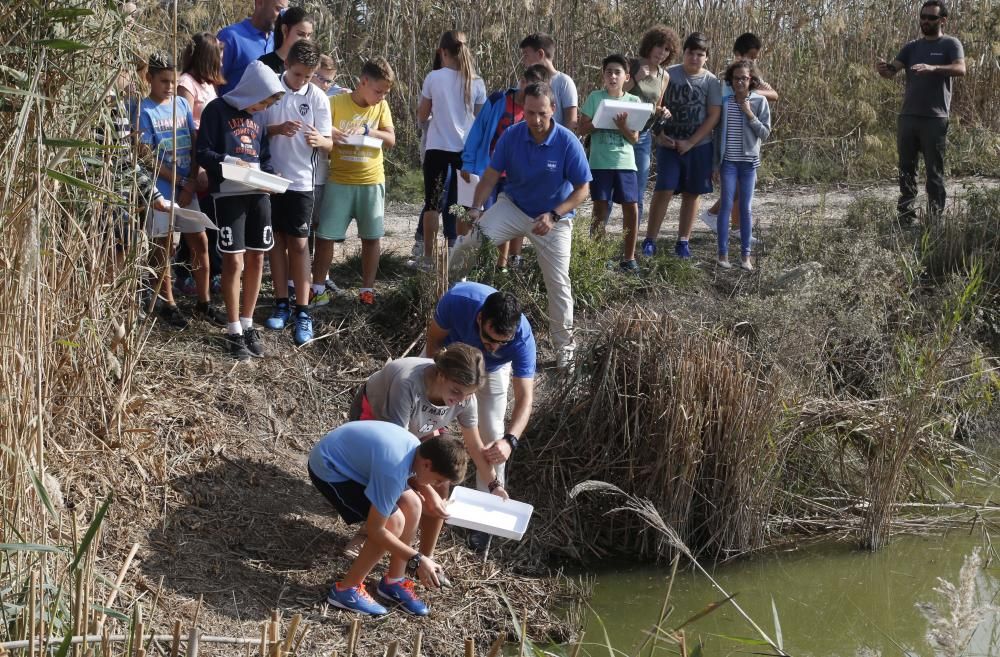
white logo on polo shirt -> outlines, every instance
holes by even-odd
[[[554,160],[548,160],[546,164],[547,169],[550,171],[556,171],[558,167],[558,162]]]

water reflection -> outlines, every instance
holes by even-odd
[[[779,614],[786,652],[799,657],[849,657],[874,654],[931,657],[937,654],[927,641],[928,621],[915,605],[919,602],[942,603],[942,597],[933,591],[940,576],[957,584],[964,557],[983,542],[978,530],[973,534],[897,538],[888,549],[875,554],[859,552],[847,544],[832,544],[779,553],[717,568],[713,575],[763,629],[773,634],[771,603],[772,595]],[[655,569],[614,569],[599,573],[592,605],[604,622],[614,647],[632,655],[659,612],[665,592],[668,568]],[[719,637],[723,635],[750,637],[754,633],[732,608],[727,606],[690,626],[688,636],[700,636],[705,644],[705,655],[723,655],[756,649]],[[675,626],[721,597],[702,576],[686,571],[673,584],[671,626]],[[1000,655],[1000,614],[989,612],[976,631],[965,655]],[[979,598],[987,603],[1000,591],[1000,572],[986,568],[977,577]],[[592,623],[588,630],[588,641],[597,641],[601,631]]]

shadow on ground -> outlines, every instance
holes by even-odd
[[[308,481],[304,464],[288,463],[288,470],[254,460],[220,458],[216,467],[175,480],[171,486],[183,504],[167,513],[164,523],[148,534],[149,553],[142,564],[145,575],[156,583],[162,576],[164,586],[193,599],[202,594],[206,604],[218,612],[235,618],[265,616],[271,608],[311,608],[323,598],[335,571],[335,557],[340,555],[347,533],[342,523],[334,519],[332,509]]]

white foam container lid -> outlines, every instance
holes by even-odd
[[[593,117],[593,124],[596,128],[605,129],[618,129],[614,122],[614,117],[623,112],[628,113],[627,125],[630,130],[641,131],[654,111],[654,106],[650,103],[640,103],[603,99]]]
[[[533,505],[509,499],[505,500],[492,494],[464,487],[456,486],[452,491],[447,508],[449,515],[446,524],[481,531],[508,539],[521,540],[526,530],[533,511]]]
[[[221,165],[223,177],[227,180],[240,183],[252,188],[265,190],[277,193],[284,193],[291,184],[290,180],[255,169],[223,162]]]
[[[345,139],[345,143],[349,145],[367,147],[381,149],[383,144],[383,140],[378,138],[359,134],[355,134],[353,135],[348,135]]]

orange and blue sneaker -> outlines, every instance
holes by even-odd
[[[405,612],[419,616],[426,616],[429,612],[427,605],[421,601],[414,591],[414,580],[405,577],[394,583],[389,583],[384,576],[378,585],[377,592],[383,599],[398,603]]]
[[[331,605],[345,610],[354,611],[374,616],[387,614],[388,610],[370,596],[363,585],[341,589],[336,584],[331,588],[326,601]]]
[[[362,289],[359,294],[359,300],[361,304],[366,305],[375,305],[376,296],[375,291],[371,289]]]

